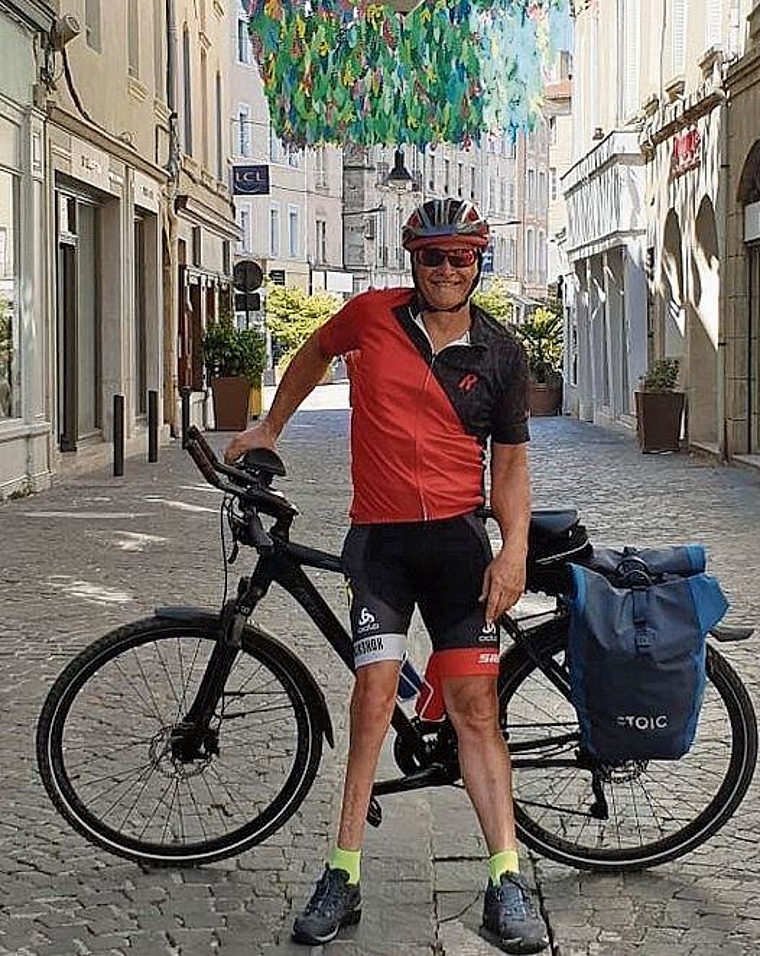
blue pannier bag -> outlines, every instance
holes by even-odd
[[[597,550],[585,565],[571,564],[572,584],[568,654],[572,698],[579,720],[582,751],[606,763],[653,759],[674,760],[686,754],[693,743],[705,685],[706,634],[725,614],[728,604],[716,579],[705,573],[705,551],[701,546],[693,545],[660,549]]]

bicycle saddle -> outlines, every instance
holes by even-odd
[[[576,509],[538,509],[531,512],[531,531],[547,538],[558,537],[566,534],[578,523],[579,517]]]
[[[268,485],[274,476],[281,477],[286,476],[286,469],[278,454],[274,450],[267,448],[257,448],[249,451],[244,455],[240,464],[244,470],[258,478],[263,484]]]

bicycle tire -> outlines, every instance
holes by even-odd
[[[659,865],[685,855],[714,835],[726,823],[741,802],[751,782],[757,758],[757,726],[753,706],[744,685],[730,664],[708,643],[706,659],[707,684],[694,745],[688,754],[677,761],[654,761],[612,771],[612,779],[604,785],[611,817],[605,821],[591,817],[591,773],[578,767],[562,766],[560,760],[571,764],[579,743],[577,719],[572,705],[546,677],[532,657],[545,661],[551,658],[564,669],[568,624],[555,621],[538,629],[529,637],[530,651],[517,646],[503,656],[499,682],[500,724],[510,747],[515,751],[513,777],[517,832],[525,844],[547,858],[578,868],[604,872],[636,871]],[[541,734],[552,725],[563,732],[555,737],[558,746],[537,746]],[[519,767],[534,746],[537,767]],[[565,734],[574,740],[561,742]],[[704,799],[703,807],[693,804]]]
[[[63,671],[47,695],[37,726],[37,759],[43,783],[56,809],[84,838],[117,855],[150,866],[190,866],[220,860],[251,848],[279,829],[299,807],[314,781],[322,754],[322,732],[317,712],[296,681],[291,653],[272,638],[246,628],[242,635],[242,651],[237,657],[214,721],[219,730],[219,752],[185,763],[173,759],[167,736],[188,707],[218,635],[209,620],[169,621],[151,617],[112,631],[83,650]],[[274,793],[259,798],[272,784]]]

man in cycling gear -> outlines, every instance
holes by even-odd
[[[321,378],[332,356],[351,353],[352,524],[343,549],[344,568],[350,587],[356,678],[351,704],[350,741],[337,846],[308,906],[294,923],[294,939],[314,945],[326,942],[358,917],[360,849],[378,758],[391,719],[411,612],[418,605],[434,646],[417,709],[426,720],[449,717],[457,734],[461,773],[491,853],[483,932],[507,952],[536,953],[549,943],[520,878],[512,802],[509,758],[499,729],[496,684],[498,672],[498,618],[518,600],[524,588],[531,490],[527,460],[527,363],[523,348],[511,332],[471,303],[490,229],[471,202],[447,199],[427,201],[413,212],[404,228],[402,241],[412,258],[413,289],[374,290],[354,297],[305,343],[291,362],[265,420],[234,438],[225,453],[231,461],[253,446],[272,447],[288,419]],[[484,501],[484,461],[490,439],[491,506],[500,526],[503,546],[495,557],[475,511]]]

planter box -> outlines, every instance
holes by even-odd
[[[212,378],[210,382],[213,397],[215,429],[222,431],[241,431],[247,427],[251,387],[247,378],[240,376]]]
[[[637,419],[637,435],[642,451],[646,453],[673,452],[680,450],[681,423],[686,395],[682,392],[674,392],[636,391],[635,395]]]
[[[529,396],[530,412],[533,417],[553,416],[559,414],[562,404],[562,384],[552,385],[535,383],[531,382],[529,386]]]

